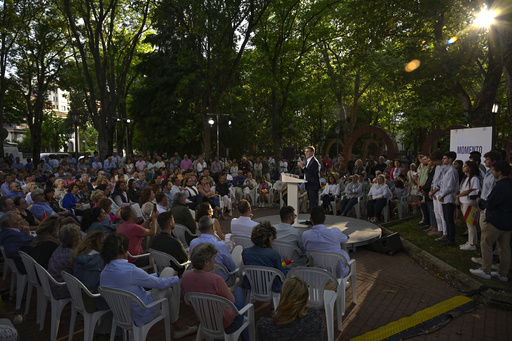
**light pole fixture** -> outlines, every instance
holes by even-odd
[[[216,126],[216,133],[217,155],[220,159],[220,142],[219,144],[220,134],[219,130],[220,124],[220,116],[229,116],[228,114],[212,113],[207,113],[206,115],[208,116],[212,116],[216,118],[217,125]],[[212,127],[215,122],[213,118],[208,119],[208,122]],[[228,125],[231,126],[231,120],[229,120]]]
[[[496,140],[496,131],[495,118],[497,113],[498,113],[501,102],[497,101],[493,103],[493,104],[491,112],[492,112],[491,118],[492,120],[492,143],[491,147],[494,148],[495,148]]]
[[[75,111],[70,111],[69,113],[71,116],[72,121],[74,125],[74,136],[75,144],[74,142],[75,155],[75,159],[78,160],[78,152],[79,154],[78,145],[78,128],[79,118],[79,113]]]

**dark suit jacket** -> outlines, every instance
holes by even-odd
[[[304,185],[306,186],[306,190],[316,190],[320,189],[320,184],[319,173],[320,165],[317,159],[313,156],[313,157],[307,166],[302,169],[304,174],[304,176],[307,181],[308,182]]]

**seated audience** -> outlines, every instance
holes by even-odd
[[[28,209],[28,204],[26,200],[21,197],[17,197],[13,199],[13,202],[16,208],[16,212],[17,210],[30,228],[31,227],[35,230],[40,223],[40,221],[36,219],[33,215]]]
[[[392,194],[389,188],[385,183],[386,179],[384,175],[380,174],[377,178],[377,184],[373,185],[370,189],[368,196],[367,211],[367,215],[370,222],[378,222],[378,217],[386,206],[388,201],[392,198]]]
[[[352,175],[351,177],[352,181],[345,186],[345,194],[344,198],[340,202],[340,215],[347,216],[350,212],[353,207],[357,204],[358,200],[362,195],[362,184],[358,182],[359,176],[357,175]]]
[[[296,216],[295,212],[293,207],[289,206],[283,206],[280,210],[280,215],[281,223],[274,226],[276,230],[277,237],[276,238],[279,242],[283,242],[290,243],[295,245],[302,251],[304,255],[300,256],[295,251],[292,258],[294,266],[304,266],[307,262],[307,257],[305,254],[305,250],[302,241],[302,230],[293,226]]]

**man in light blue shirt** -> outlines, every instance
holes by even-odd
[[[342,231],[335,227],[328,229],[324,226],[325,218],[325,212],[322,206],[318,206],[311,209],[311,221],[314,225],[311,230],[308,230],[303,233],[303,243],[306,251],[318,251],[335,252],[344,256],[348,262],[350,259],[348,252],[342,249],[342,245],[346,244],[349,238]],[[344,278],[349,273],[350,269],[346,262],[340,261],[337,267],[337,278]]]
[[[293,226],[296,216],[293,206],[283,206],[280,210],[280,215],[281,223],[274,226],[276,230],[277,234],[276,241],[290,243],[297,246],[301,250],[303,254],[302,256],[294,252],[292,258],[294,265],[299,266],[304,266],[307,262],[307,258],[302,240],[302,229]]]
[[[448,246],[455,246],[455,224],[454,220],[455,206],[455,196],[459,190],[459,178],[458,173],[453,164],[457,154],[452,151],[444,153],[442,161],[445,168],[446,167],[439,190],[436,194],[437,198],[442,205],[443,217],[445,222],[446,228],[445,236],[438,240],[437,241],[445,243]]]
[[[440,189],[440,185],[446,169],[442,164],[442,159],[443,155],[438,151],[431,153],[430,157],[431,161],[435,164],[435,171],[434,176],[432,182],[431,189],[429,193],[429,197],[433,200],[434,211],[437,225],[437,232],[433,231],[428,234],[435,235],[439,235],[438,239],[440,240],[444,239],[442,238],[446,233],[446,228],[443,211],[442,210],[442,203],[438,199],[438,195],[437,193]]]
[[[192,250],[199,244],[204,243],[210,243],[214,245],[218,252],[215,257],[215,261],[224,265],[229,272],[233,272],[236,268],[236,264],[231,255],[224,242],[220,241],[214,234],[213,224],[213,220],[208,216],[204,216],[199,219],[198,226],[201,236],[193,239],[190,243],[189,254],[192,254]],[[225,280],[229,279],[229,275],[223,272],[224,271],[219,271],[219,275]]]
[[[176,299],[179,301],[181,291],[179,285],[179,278],[171,275],[176,272],[171,268],[166,268],[162,271],[161,278],[154,275],[150,275],[145,271],[128,262],[127,255],[129,240],[124,234],[120,233],[111,235],[106,238],[100,253],[106,264],[100,275],[100,285],[104,287],[108,287],[120,289],[128,291],[134,294],[141,299],[144,304],[149,304],[161,298],[166,298],[173,302],[169,302],[171,322],[173,326],[173,332],[176,333],[179,314],[179,303],[174,305]],[[156,311],[156,307],[145,309],[139,306],[136,302],[132,302],[132,316],[136,326],[141,326],[152,320]],[[153,290],[147,291],[143,288],[149,288]]]

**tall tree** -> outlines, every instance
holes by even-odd
[[[32,150],[34,162],[38,164],[41,148],[42,135],[41,128],[45,111],[49,110],[47,97],[50,90],[55,87],[56,81],[65,62],[67,56],[65,52],[67,47],[65,36],[63,32],[65,23],[62,17],[55,15],[56,9],[53,0],[37,0],[31,2],[30,11],[31,11],[30,20],[26,20],[26,25],[20,32],[17,46],[18,57],[15,64],[16,70],[16,76],[25,100],[24,110],[27,124],[30,130],[32,141]]]
[[[23,0],[4,0],[0,2],[0,129],[5,122],[4,117],[6,110],[6,94],[9,87],[8,74],[8,70],[12,65],[13,60],[16,54],[16,46],[21,32],[26,25],[26,21],[29,15],[28,12],[30,2]],[[0,146],[0,157],[4,157],[3,140]]]
[[[149,0],[136,1],[128,0],[79,0],[75,1],[67,0],[62,0],[65,15],[67,19],[69,31],[69,39],[73,44],[76,66],[85,81],[82,90],[91,119],[98,133],[99,147],[99,153],[103,157],[112,152],[113,146],[113,134],[117,116],[126,119],[126,100],[131,82],[128,77],[133,66],[132,62],[140,42],[148,27],[148,18],[153,1]]]

